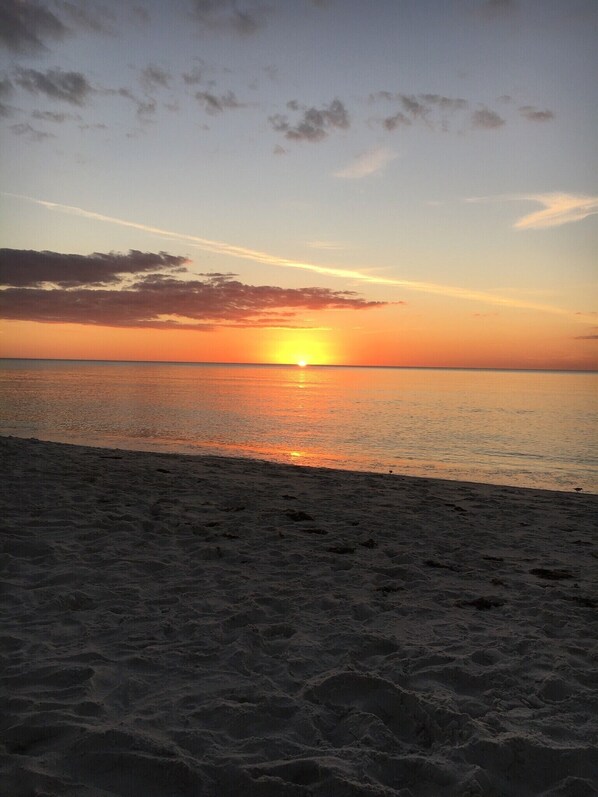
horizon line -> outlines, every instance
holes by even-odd
[[[105,363],[173,365],[212,366],[271,367],[288,367],[304,370],[312,368],[347,368],[411,370],[491,371],[504,372],[512,372],[577,373],[598,374],[598,369],[568,368],[499,367],[485,366],[395,365],[373,364],[311,363],[301,366],[296,362],[279,363],[271,362],[206,361],[150,360],[75,358],[7,357],[0,357],[0,362],[6,361],[94,363]]]

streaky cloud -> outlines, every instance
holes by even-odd
[[[527,215],[518,220],[514,226],[518,229],[544,229],[582,220],[598,213],[598,196],[573,195],[561,193],[531,195],[519,198],[538,202],[543,205],[543,209]]]
[[[204,251],[251,261],[270,266],[305,270],[320,274],[367,284],[398,287],[407,290],[471,301],[498,306],[529,310],[568,317],[582,323],[586,323],[588,318],[573,313],[558,306],[536,303],[488,292],[459,287],[426,282],[385,277],[352,269],[341,269],[288,259],[267,253],[193,235],[169,230],[113,217],[80,208],[9,192],[0,192],[4,195],[31,202],[50,210],[104,222],[157,235],[166,239],[187,243]]]
[[[543,205],[543,209],[528,214],[518,219],[513,226],[517,229],[545,229],[560,226],[564,224],[580,221],[590,216],[598,214],[598,196],[577,195],[560,192],[550,193],[502,195],[491,197],[471,197],[465,201],[472,202],[531,201]]]
[[[598,196],[575,195],[563,193],[533,194],[522,198],[538,202],[543,205],[543,209],[527,215],[518,220],[514,226],[518,229],[544,229],[582,220],[598,213]]]
[[[360,179],[382,171],[391,161],[397,158],[397,154],[391,149],[384,147],[380,147],[366,151],[355,158],[352,162],[342,169],[334,173],[334,176],[347,179]]]

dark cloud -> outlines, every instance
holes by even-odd
[[[83,105],[88,96],[93,90],[89,83],[83,74],[78,72],[65,72],[58,68],[50,69],[43,73],[34,69],[17,68],[15,82],[30,92],[36,94],[44,94],[53,99],[62,100],[77,105]]]
[[[34,53],[46,50],[46,40],[51,39],[61,39],[69,30],[58,17],[43,5],[33,0],[1,0],[0,5],[0,45],[16,53]]]
[[[145,88],[151,91],[152,90],[163,88],[168,88],[170,83],[171,77],[169,73],[157,66],[151,64],[141,71],[141,81]]]
[[[290,111],[302,111],[302,118],[293,126],[286,115],[277,114],[269,118],[270,123],[275,131],[283,133],[287,139],[291,140],[317,142],[327,137],[331,129],[347,129],[350,125],[349,115],[343,103],[335,98],[329,105],[319,109],[314,107],[308,108],[301,106],[294,100],[286,104]]]
[[[16,287],[38,286],[44,283],[56,283],[64,288],[68,287],[114,283],[120,279],[119,275],[130,274],[139,274],[162,269],[180,268],[187,262],[186,258],[173,256],[163,252],[157,253],[144,253],[132,249],[128,254],[114,253],[94,253],[90,255],[66,254],[47,251],[0,249],[0,284]]]
[[[474,128],[491,130],[501,127],[505,124],[505,120],[500,117],[496,112],[489,109],[481,109],[473,112],[472,115],[472,124]]]
[[[10,115],[12,111],[11,107],[3,102],[3,99],[7,99],[12,96],[14,89],[12,82],[7,78],[0,78],[0,117]]]
[[[191,12],[194,19],[199,22],[202,28],[233,33],[244,36],[257,32],[265,23],[269,14],[272,10],[270,6],[255,0],[191,0]]]
[[[7,98],[11,96],[14,90],[13,85],[9,78],[4,77],[0,79],[0,98]]]
[[[196,92],[195,97],[204,107],[207,113],[214,115],[220,113],[225,110],[243,107],[243,103],[239,102],[233,92],[230,91],[225,94],[218,96],[212,93],[206,92]]]
[[[32,141],[36,141],[37,142],[45,140],[49,138],[56,138],[53,134],[46,132],[37,130],[28,123],[18,123],[10,126],[10,128],[14,134],[27,137]]]
[[[580,340],[598,340],[598,334],[594,334],[592,335],[576,336],[575,339]]]
[[[531,106],[527,105],[519,108],[521,115],[529,121],[538,122],[543,122],[552,120],[555,116],[553,112],[547,109],[543,110],[539,110]]]
[[[332,309],[356,310],[383,306],[383,302],[366,301],[350,291],[335,291],[325,288],[287,288],[247,285],[235,280],[229,274],[212,274],[201,280],[184,281],[160,275],[147,276],[128,288],[114,290],[81,288],[69,290],[14,287],[0,291],[0,317],[12,320],[24,320],[51,323],[72,323],[122,327],[136,327],[190,329],[205,329],[214,326],[297,326],[295,319],[298,312]]]

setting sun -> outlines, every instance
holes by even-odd
[[[297,365],[302,368],[307,366],[307,361],[304,359],[300,359],[299,361],[298,359]]]

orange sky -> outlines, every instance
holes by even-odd
[[[376,365],[515,368],[596,369],[595,340],[576,339],[581,328],[569,319],[557,320],[539,313],[534,314],[532,324],[528,313],[515,310],[500,313],[444,312],[435,316],[435,323],[408,306],[399,308],[389,307],[357,311],[325,311],[309,314],[315,329],[221,328],[207,332],[117,328],[86,325],[4,321],[0,327],[0,351],[3,356],[32,358],[98,359],[209,362],[247,362],[294,363],[303,360],[310,364]]]

